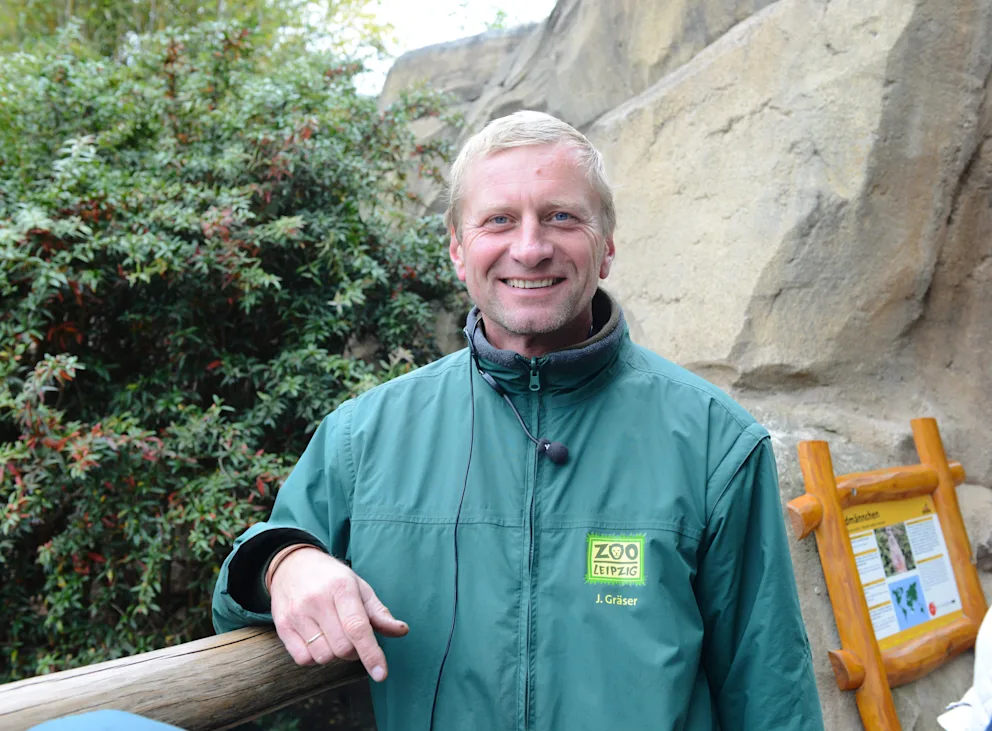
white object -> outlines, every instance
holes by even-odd
[[[975,646],[975,660],[973,685],[965,694],[959,702],[950,705],[942,715],[938,717],[938,722],[944,731],[992,731],[992,609],[986,615],[979,630]]]

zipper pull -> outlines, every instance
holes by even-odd
[[[540,391],[539,363],[537,357],[532,357],[530,363],[530,373],[529,390],[533,392]]]

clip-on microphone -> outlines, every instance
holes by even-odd
[[[518,411],[506,393],[493,376],[484,370],[481,366],[471,337],[469,337],[469,346],[477,371],[483,379],[510,407],[527,438],[537,446],[539,454],[547,456],[550,461],[557,465],[563,464],[567,461],[569,454],[567,447],[558,441],[553,442],[545,438],[535,438],[528,429]],[[477,321],[476,328],[481,320]]]
[[[547,456],[550,461],[559,465],[565,463],[568,458],[568,449],[560,442],[552,442],[545,438],[535,438],[528,429],[518,411],[508,396],[492,375],[482,369],[475,357],[477,369],[484,381],[500,395],[512,410],[528,439],[536,445],[540,454]]]

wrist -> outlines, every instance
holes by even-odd
[[[264,578],[264,586],[267,593],[271,594],[271,589],[272,581],[279,566],[292,554],[303,549],[308,549],[321,550],[312,544],[302,543],[287,546],[278,551],[270,560],[266,568]]]

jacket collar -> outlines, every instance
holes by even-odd
[[[593,335],[583,342],[538,358],[528,359],[513,351],[496,348],[487,340],[479,309],[476,305],[468,314],[464,334],[470,339],[482,366],[509,392],[526,392],[539,383],[539,390],[553,392],[574,391],[614,363],[627,336],[627,328],[621,307],[604,289],[598,289],[593,298]]]

